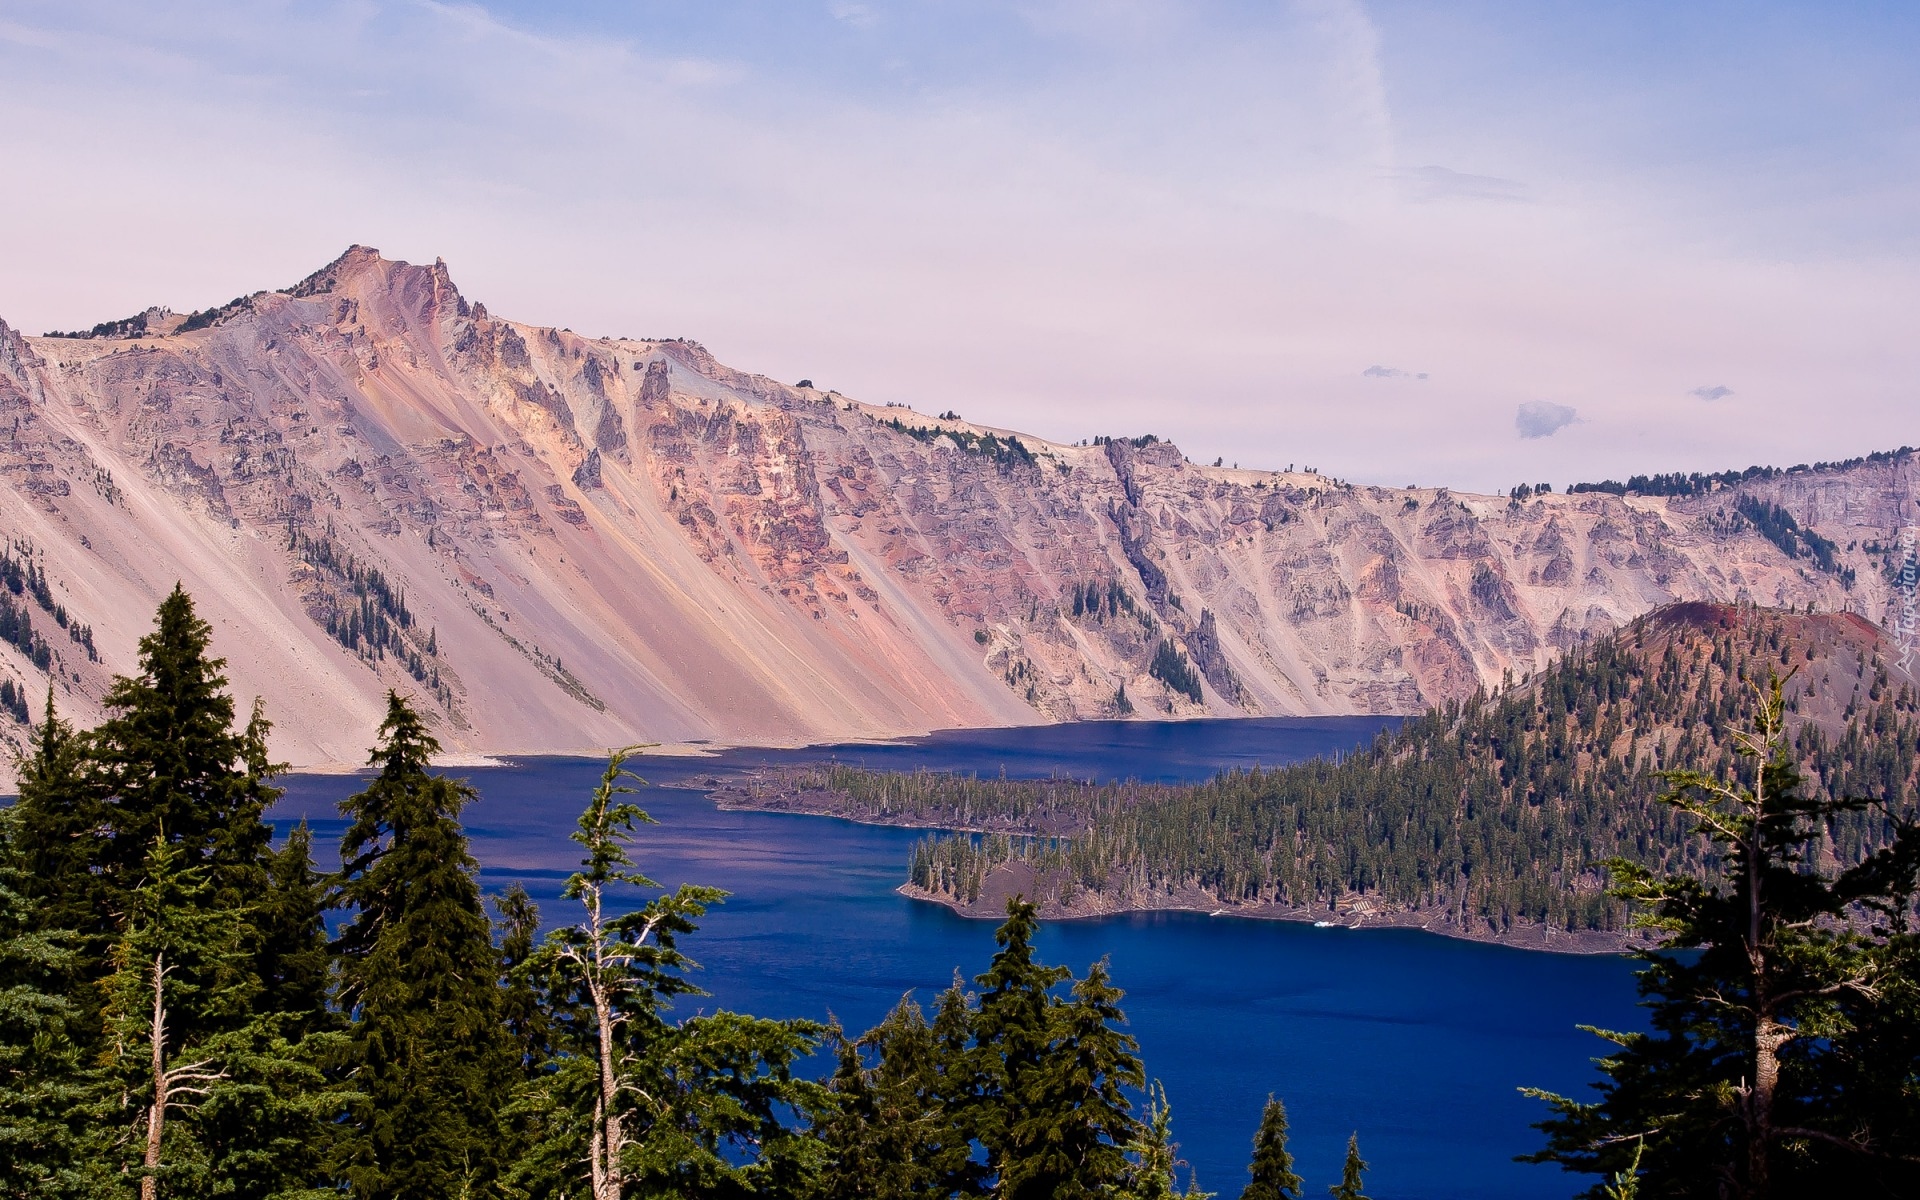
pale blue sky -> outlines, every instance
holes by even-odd
[[[1002,2],[87,4],[15,0],[0,9],[0,317],[29,330],[83,325],[161,302],[182,310],[297,279],[355,240],[412,260],[444,256],[462,288],[500,314],[597,333],[691,335],[737,366],[1056,436],[1155,431],[1204,460],[1313,464],[1356,480],[1477,486],[1840,457],[1920,439],[1920,77],[1920,7],[1911,4],[1163,3],[1147,0]],[[1546,404],[1579,414],[1546,436],[1520,436],[1519,407]]]

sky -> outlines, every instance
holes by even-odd
[[[1476,489],[1839,458],[1920,440],[1920,7],[1909,3],[1542,3],[1144,0],[655,0],[156,3],[8,0],[0,16],[0,318],[27,332],[86,326],[160,304],[182,312],[298,280],[356,242],[413,262],[444,258],[461,290],[501,316],[601,335],[692,337],[735,367],[1064,440],[1155,432],[1198,461],[1317,468],[1355,482]]]

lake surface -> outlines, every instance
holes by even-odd
[[[1037,941],[1042,958],[1084,970],[1107,956],[1150,1076],[1163,1079],[1173,1105],[1174,1133],[1204,1188],[1237,1197],[1262,1103],[1270,1091],[1286,1101],[1306,1196],[1336,1181],[1348,1133],[1359,1131],[1371,1194],[1382,1199],[1564,1197],[1593,1180],[1510,1160],[1539,1144],[1529,1126],[1544,1110],[1514,1090],[1524,1084],[1580,1095],[1605,1044],[1573,1027],[1643,1028],[1629,961],[1554,955],[1463,942],[1413,931],[1317,929],[1308,925],[1174,913],[1046,924]],[[967,978],[984,970],[993,951],[992,926],[895,895],[918,832],[795,815],[721,812],[702,796],[695,779],[767,763],[836,758],[884,769],[962,769],[990,775],[1192,780],[1232,766],[1272,765],[1361,746],[1388,723],[1373,719],[1172,722],[1108,723],[943,733],[905,743],[777,751],[729,751],[708,759],[648,759],[637,764],[655,785],[637,797],[661,824],[643,829],[635,858],[668,887],[690,880],[734,893],[684,945],[699,961],[708,1004],[778,1017],[838,1018],[853,1031],[873,1025],[907,991],[929,1004],[958,969]],[[567,835],[603,764],[550,757],[452,773],[467,776],[482,794],[464,815],[489,893],[521,881],[553,921],[568,914],[557,892],[578,858]],[[334,866],[338,800],[360,787],[354,777],[293,776],[274,815],[281,824],[304,817],[313,825],[321,868]]]

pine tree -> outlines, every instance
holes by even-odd
[[[813,1134],[828,1151],[828,1162],[818,1183],[818,1196],[854,1200],[903,1200],[930,1195],[973,1194],[978,1190],[969,1183],[972,1145],[942,1097],[943,1064],[954,1060],[942,1054],[943,1038],[910,995],[903,998],[879,1025],[856,1038],[845,1038],[837,1028],[828,1036],[838,1063],[829,1084],[834,1100],[814,1125]],[[965,1037],[962,1033],[957,1049],[964,1053]]]
[[[1299,1200],[1304,1180],[1293,1171],[1293,1158],[1288,1148],[1288,1121],[1284,1103],[1270,1094],[1265,1104],[1255,1140],[1250,1169],[1251,1181],[1243,1191],[1240,1200]]]
[[[100,832],[105,814],[91,776],[87,739],[58,718],[49,688],[42,724],[35,730],[30,752],[18,759],[19,797],[12,809],[11,859],[18,872],[16,882],[36,930],[70,933],[50,983],[89,1018],[99,1003],[92,984],[104,974],[105,947],[115,928],[102,879],[92,870],[101,850]],[[92,1019],[80,1019],[73,1026],[72,1034],[91,1046],[98,1031]]]
[[[190,1116],[230,1075],[205,1030],[248,1008],[247,975],[233,968],[242,957],[238,926],[213,905],[208,867],[191,864],[186,849],[156,835],[137,879],[130,882],[122,933],[113,946],[104,1020],[110,1072],[137,1103],[121,1110],[132,1114],[132,1126],[117,1144],[124,1154],[121,1169],[139,1179],[141,1200],[212,1190],[208,1151]],[[196,1012],[202,1019],[190,1025],[180,1014]]]
[[[1757,707],[1758,725],[1737,738],[1746,767],[1729,780],[1694,771],[1669,772],[1666,800],[1720,849],[1721,878],[1659,877],[1632,862],[1613,861],[1614,893],[1645,907],[1636,923],[1666,935],[1662,948],[1645,953],[1639,991],[1652,1014],[1650,1033],[1600,1033],[1620,1048],[1601,1065],[1600,1102],[1585,1104],[1535,1090],[1558,1114],[1541,1125],[1549,1145],[1529,1159],[1617,1177],[1639,1171],[1637,1186],[1649,1196],[1712,1194],[1755,1200],[1778,1195],[1920,1193],[1920,1099],[1913,1090],[1916,944],[1908,920],[1920,875],[1920,830],[1907,815],[1887,813],[1896,833],[1885,848],[1837,875],[1818,869],[1815,858],[1825,823],[1870,802],[1808,798],[1784,732],[1782,684],[1775,679]]]
[[[96,1071],[89,1070],[77,1034],[82,1022],[78,1008],[61,990],[74,975],[72,935],[46,931],[34,901],[27,897],[17,844],[21,813],[17,805],[0,809],[0,1197],[63,1200],[101,1194],[106,1189],[95,1126],[100,1089]]]
[[[1330,1187],[1328,1192],[1337,1200],[1370,1200],[1363,1194],[1363,1176],[1369,1165],[1360,1157],[1356,1132],[1350,1136],[1340,1182]]]
[[[279,793],[266,782],[279,769],[267,761],[265,745],[268,726],[257,703],[248,726],[236,731],[233,702],[225,689],[224,660],[208,656],[212,629],[196,615],[190,598],[178,585],[157,609],[155,630],[139,642],[139,675],[119,678],[104,700],[113,716],[93,732],[91,749],[108,793],[106,819],[113,835],[101,848],[99,866],[106,871],[109,903],[113,905],[143,860],[154,839],[162,836],[185,847],[190,864],[208,864],[214,904],[239,909],[267,891],[266,858],[272,832],[260,817]]]
[[[1147,1112],[1129,1149],[1134,1159],[1126,1192],[1128,1200],[1210,1200],[1212,1194],[1200,1192],[1196,1179],[1190,1177],[1188,1189],[1183,1193],[1177,1191],[1176,1168],[1187,1164],[1178,1157],[1178,1145],[1171,1137],[1171,1107],[1162,1084],[1156,1079],[1149,1083],[1146,1093]]]
[[[496,926],[500,947],[502,978],[501,1019],[522,1076],[535,1075],[551,1056],[551,1021],[547,1006],[550,998],[539,985],[533,970],[540,916],[539,907],[517,880],[504,893],[492,901],[497,915]]]
[[[768,1184],[792,1190],[817,1168],[818,1148],[782,1123],[784,1110],[815,1110],[825,1099],[820,1085],[792,1078],[792,1066],[815,1046],[819,1029],[811,1023],[770,1021],[724,1012],[673,1022],[668,1012],[677,998],[703,994],[685,975],[692,965],[677,944],[724,892],[690,883],[619,916],[607,904],[615,889],[659,887],[636,868],[628,848],[637,826],[653,819],[622,797],[641,781],[624,767],[630,752],[615,752],[571,836],[587,853],[562,894],[582,904],[581,920],[552,932],[534,961],[550,981],[555,1044],[562,1048],[545,1083],[553,1100],[544,1111],[548,1143],[529,1155],[531,1163],[586,1163],[594,1200],[616,1200],[636,1189],[646,1194],[701,1196],[747,1195]]]
[[[1124,1018],[1117,1004],[1122,994],[1108,982],[1105,964],[1096,964],[1067,1001],[1052,994],[1054,986],[1071,978],[1068,969],[1036,963],[1030,942],[1037,927],[1037,906],[1016,897],[1008,905],[1008,919],[995,934],[1000,949],[977,983],[984,988],[975,1019],[975,1052],[984,1086],[979,1134],[1002,1196],[1069,1199],[1098,1195],[1123,1183],[1127,1170],[1124,1151],[1139,1129],[1121,1088],[1145,1084],[1134,1039],[1115,1028]]]
[[[427,1200],[487,1193],[500,1164],[499,1116],[506,1103],[513,1076],[511,1049],[500,1035],[499,961],[458,814],[474,794],[469,786],[429,773],[429,760],[439,745],[409,705],[392,691],[371,762],[381,770],[368,787],[340,804],[351,822],[341,841],[342,871],[335,901],[355,913],[333,943],[338,972],[338,1004],[352,1016],[350,1060],[358,1096],[350,1105],[336,1165],[356,1196]]]
[[[259,938],[258,962],[263,991],[262,1009],[287,1016],[291,1033],[334,1027],[338,1022],[329,1011],[330,967],[324,912],[327,900],[324,877],[314,867],[311,856],[312,835],[304,820],[289,832],[285,845],[268,859],[268,891],[252,915]]]
[[[228,1077],[193,1116],[208,1153],[210,1173],[226,1196],[278,1198],[331,1183],[326,1167],[338,1128],[337,1118],[348,1093],[330,1084],[324,1069],[346,1053],[344,1021],[329,1005],[330,965],[324,915],[323,877],[312,867],[310,830],[302,821],[268,862],[269,890],[245,916],[253,932],[250,959],[257,971],[259,993],[245,1026],[213,1037]]]

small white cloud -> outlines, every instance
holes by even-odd
[[[1411,372],[1397,368],[1378,365],[1374,365],[1365,369],[1362,373],[1363,377],[1398,379],[1405,378],[1409,379],[1424,380],[1428,378],[1428,372]]]
[[[1690,390],[1689,395],[1707,401],[1716,401],[1735,394],[1734,390],[1722,385],[1696,387]]]
[[[1533,439],[1551,436],[1560,429],[1578,420],[1577,410],[1572,407],[1545,401],[1529,401],[1519,405],[1516,413],[1515,424],[1521,438]]]
[[[877,22],[878,14],[866,4],[845,2],[845,0],[837,0],[828,6],[830,14],[836,19],[858,28],[869,28]]]

